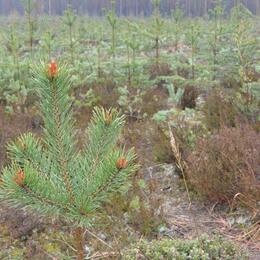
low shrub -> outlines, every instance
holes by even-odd
[[[199,139],[193,152],[189,154],[186,161],[188,178],[190,183],[198,193],[213,201],[233,203],[234,206],[238,202],[250,207],[255,207],[260,198],[260,159],[259,155],[260,147],[260,134],[255,131],[250,125],[244,123],[234,128],[223,127],[219,130],[218,134],[214,134],[208,137]]]
[[[167,76],[172,74],[173,72],[171,66],[167,63],[162,62],[158,64],[160,65],[154,64],[150,64],[152,65],[148,66],[149,76],[150,74],[150,79],[152,80],[159,76]]]
[[[232,260],[241,259],[248,259],[247,254],[239,250],[238,250],[234,244],[219,237],[212,239],[204,236],[194,240],[169,240],[171,239],[155,240],[150,242],[143,240],[137,245],[135,245],[130,249],[124,253],[123,258],[124,260],[145,259],[161,260],[162,259],[168,260],[176,259],[180,260],[193,259],[201,259],[205,260],[216,259],[214,260],[223,259],[228,259]]]
[[[184,92],[181,100],[181,104],[180,104],[182,109],[189,108],[195,108],[196,106],[196,100],[199,94],[199,92],[197,88],[191,85],[188,85],[184,87]]]
[[[232,95],[232,93],[227,91],[223,89],[215,89],[210,92],[206,98],[204,105],[202,109],[202,110],[204,114],[204,121],[208,129],[211,131],[220,129],[223,126],[233,127],[235,126],[235,122],[237,118],[239,115],[237,110],[235,107],[234,102],[234,98]]]
[[[175,161],[174,157],[172,153],[170,144],[168,138],[168,137],[163,129],[159,127],[157,127],[157,128],[151,136],[151,141],[153,145],[152,151],[153,153],[154,160],[159,163],[171,163]]]

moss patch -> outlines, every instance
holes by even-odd
[[[176,259],[180,260],[193,259],[201,259],[205,260],[209,259],[221,260],[219,259],[233,260],[238,259],[242,260],[245,259],[249,259],[246,253],[240,250],[232,243],[219,237],[212,239],[204,236],[194,240],[174,240],[164,239],[160,241],[156,240],[149,242],[145,240],[141,240],[138,244],[133,245],[131,249],[127,250],[124,254],[123,259],[128,260],[136,259],[137,254],[142,259],[149,259],[158,260],[163,259],[168,260]]]

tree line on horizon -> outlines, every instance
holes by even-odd
[[[8,15],[14,12],[18,12],[20,14],[24,14],[24,4],[29,1],[35,6],[35,11],[38,14],[62,15],[64,11],[70,5],[79,14],[83,14],[99,16],[104,15],[104,10],[111,9],[111,0],[36,0],[0,0],[0,15]],[[220,1],[227,12],[237,4],[244,4],[253,14],[260,15],[260,0],[160,0],[160,9],[162,14],[167,15],[177,6],[181,8],[187,16],[203,16],[207,14],[209,9],[213,8],[217,1]],[[116,13],[120,16],[138,16],[142,15],[147,16],[151,15],[153,8],[152,0],[115,0]]]

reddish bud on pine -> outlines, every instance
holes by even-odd
[[[25,175],[23,171],[21,170],[19,170],[16,174],[13,179],[14,181],[17,185],[22,187],[24,185]]]
[[[119,170],[126,169],[128,165],[128,161],[124,158],[119,158],[116,165],[117,165],[117,167]]]
[[[57,62],[56,64],[55,60],[53,60],[49,63],[48,68],[48,75],[50,78],[54,78],[57,74],[58,70]]]

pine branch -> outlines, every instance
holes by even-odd
[[[62,140],[62,122],[60,116],[61,116],[61,112],[59,106],[58,107],[57,87],[54,80],[51,81],[52,91],[52,110],[55,124],[55,128],[56,136],[55,134],[56,142],[56,143],[59,148],[57,156],[57,160],[59,163],[60,167],[66,187],[70,197],[71,202],[75,199],[74,196],[71,182],[70,177],[68,173],[68,169],[66,157],[64,149],[64,144]]]
[[[52,154],[53,160],[56,165],[57,173],[62,176],[64,183],[72,201],[74,200],[73,187],[72,188],[71,173],[69,172],[68,165],[69,161],[74,157],[75,151],[75,142],[72,116],[70,111],[71,107],[71,102],[69,102],[67,94],[70,86],[70,82],[64,67],[53,77],[49,77],[48,73],[43,73],[45,68],[40,68],[40,71],[36,71],[35,74],[36,82],[39,83],[37,91],[41,99],[40,104],[44,122],[45,141],[47,145],[49,154]],[[48,91],[45,90],[47,86]]]
[[[96,170],[95,178],[90,179],[86,184],[85,188],[81,194],[81,202],[83,202],[82,207],[86,209],[86,211],[92,211],[100,207],[102,202],[104,202],[108,200],[111,193],[120,191],[121,186],[125,182],[128,177],[130,173],[136,171],[137,167],[134,163],[135,157],[133,150],[131,150],[126,154],[124,154],[124,151],[118,151],[118,150],[110,153],[104,162],[99,164],[99,166]],[[118,168],[117,161],[118,163],[119,158],[124,158],[127,162],[127,168],[123,169]]]
[[[124,123],[124,117],[118,117],[118,113],[114,110],[108,110],[107,112],[101,108],[95,108],[93,118],[88,129],[88,143],[85,151],[79,161],[81,162],[80,169],[80,178],[84,178],[85,181],[81,184],[84,186],[87,185],[88,180],[94,178],[97,171],[97,167],[102,164],[107,157],[110,152],[114,149],[121,131],[122,127]]]
[[[107,196],[114,192],[118,192],[125,181],[128,177],[130,173],[137,170],[137,169],[138,168],[133,165],[128,165],[128,169],[116,169],[113,173],[108,176],[107,180],[102,183],[95,192],[91,195],[92,199],[96,202],[98,206],[100,206],[102,202],[106,201],[110,198]]]

